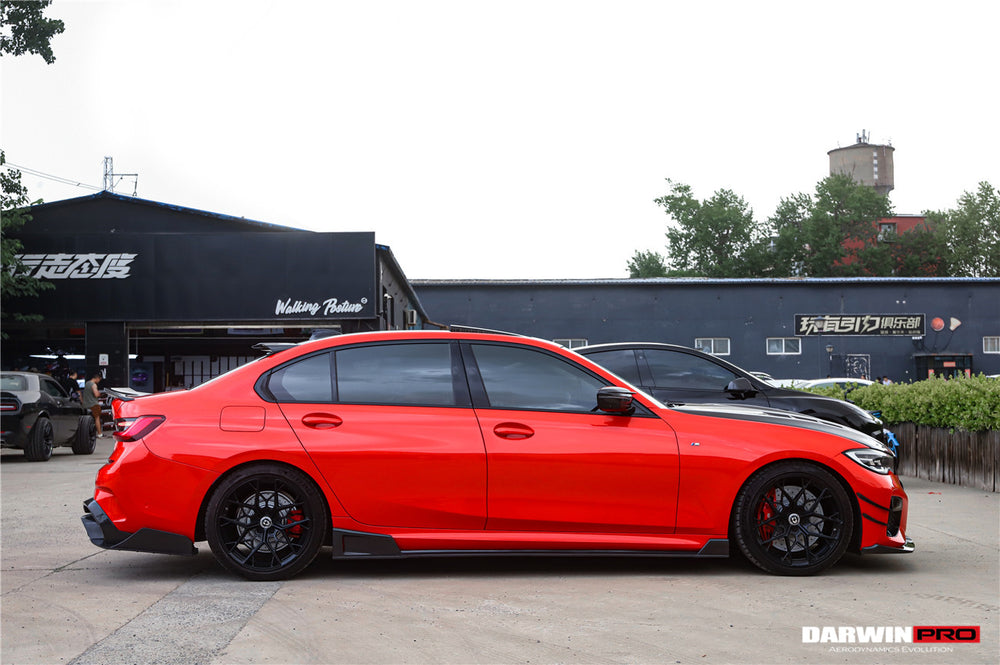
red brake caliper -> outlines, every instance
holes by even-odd
[[[774,515],[774,512],[771,506],[776,502],[775,491],[772,489],[767,496],[762,499],[757,510],[757,519],[759,534],[762,541],[767,541],[774,535],[774,527],[769,522]]]

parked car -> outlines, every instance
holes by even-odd
[[[880,419],[850,402],[776,386],[720,358],[692,348],[671,344],[647,342],[643,343],[617,343],[585,346],[573,350],[608,369],[662,401],[671,404],[704,403],[735,403],[793,411],[851,427],[887,443],[889,436]]]
[[[858,387],[872,385],[874,381],[858,378],[840,377],[832,378],[827,378],[823,379],[805,380],[796,384],[796,388],[802,390],[813,388],[822,388],[835,387],[845,391],[849,391]]]
[[[96,446],[96,428],[93,418],[80,402],[71,398],[64,388],[51,376],[29,372],[6,372],[0,372],[0,423],[2,447],[22,449],[28,461],[46,461],[51,457],[54,447],[70,446],[75,454],[92,454]]]
[[[94,545],[109,549],[194,554],[196,541],[206,540],[222,567],[252,580],[284,579],[304,570],[326,543],[338,558],[374,558],[463,554],[588,554],[726,557],[734,546],[765,572],[789,575],[814,574],[834,564],[849,549],[856,552],[908,552],[913,544],[905,535],[908,499],[892,468],[892,457],[881,443],[852,429],[786,411],[705,405],[668,408],[587,359],[550,342],[523,337],[449,331],[396,331],[342,335],[286,347],[190,390],[115,399],[116,444],[107,464],[98,471],[94,496],[85,501],[83,523]]]

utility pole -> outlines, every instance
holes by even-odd
[[[130,177],[134,178],[133,197],[137,196],[137,185],[138,173],[122,174],[114,174],[113,159],[111,156],[105,156],[104,161],[103,186],[104,190],[114,194],[115,182],[115,178],[119,178]]]

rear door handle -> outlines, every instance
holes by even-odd
[[[314,429],[332,429],[339,426],[344,422],[341,418],[335,415],[326,413],[311,413],[303,416],[301,421],[304,426]]]
[[[528,426],[523,424],[510,422],[504,422],[496,425],[493,429],[495,435],[501,438],[513,440],[526,439],[534,435],[534,430]]]

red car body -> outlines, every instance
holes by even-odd
[[[187,554],[206,536],[224,567],[255,580],[292,576],[308,565],[321,545],[332,545],[334,556],[399,556],[450,553],[577,553],[725,556],[736,546],[762,569],[781,574],[811,574],[831,565],[848,549],[859,552],[908,552],[914,547],[906,537],[907,498],[883,444],[857,431],[790,412],[707,405],[669,409],[578,354],[541,340],[495,334],[420,331],[365,333],[307,342],[252,362],[191,390],[114,401],[117,446],[97,475],[94,497],[85,503],[84,523],[93,542],[104,548]],[[561,394],[548,401],[542,388],[559,387],[565,373],[569,392],[586,393],[590,386],[613,386],[622,406],[583,409]],[[394,356],[413,347],[447,357],[451,373],[411,370]],[[329,387],[300,377],[322,376],[328,361],[334,384],[328,400],[301,396]],[[445,386],[438,392],[406,397],[409,384]],[[322,541],[290,553],[306,531]],[[394,361],[395,383],[377,380]],[[541,407],[530,406],[537,390]]]

